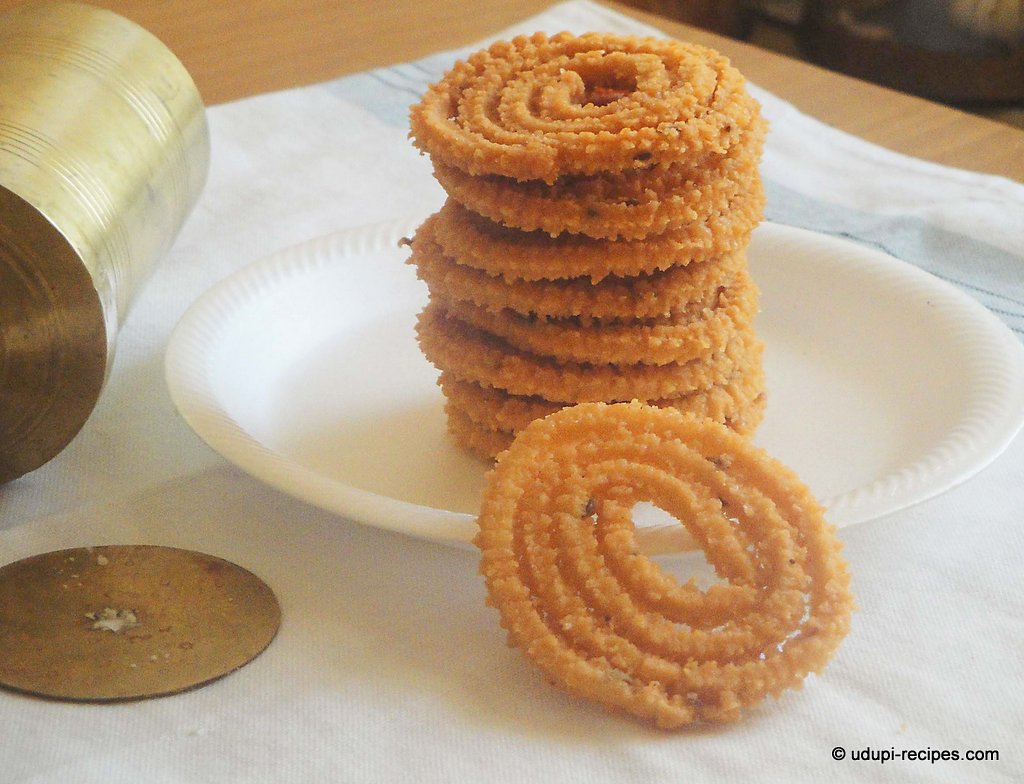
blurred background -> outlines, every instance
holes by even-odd
[[[1024,0],[624,0],[629,5],[708,29],[872,82],[931,99],[1024,128]]]
[[[696,26],[854,76],[1024,128],[1024,0],[608,0],[611,5],[628,6]],[[83,0],[127,16],[163,39],[194,75],[208,104],[250,94],[251,73],[258,72],[263,89],[279,88],[387,64],[392,58],[372,40],[353,39],[350,29],[365,29],[366,2],[321,0]],[[540,10],[556,0],[516,0],[510,3],[464,3],[459,0],[439,0],[439,6],[451,9],[421,28],[408,30],[408,52],[413,58],[476,38],[486,14],[486,28],[499,27]],[[406,10],[411,1],[375,4],[375,24],[407,28]],[[297,50],[290,29],[308,30],[309,40]],[[40,0],[0,0],[0,13],[18,4]],[[253,45],[254,30],[267,39],[268,45]]]

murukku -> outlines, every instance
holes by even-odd
[[[595,285],[589,278],[543,281],[508,280],[459,263],[445,255],[432,239],[429,225],[423,224],[412,240],[412,253],[408,260],[431,291],[442,292],[447,296],[494,310],[508,309],[526,315],[534,314],[545,317],[582,317],[600,319],[656,318],[675,314],[679,317],[695,317],[718,302],[719,289],[730,285],[746,268],[746,257],[743,251],[711,261],[670,268],[664,271],[629,277],[608,276]]]
[[[446,401],[445,410],[448,431],[456,443],[473,455],[485,461],[491,461],[510,446],[514,437],[513,433],[505,431],[488,429],[473,420],[450,401]]]
[[[762,208],[764,199],[758,165],[763,134],[761,130],[727,156],[695,167],[673,167],[636,170],[615,175],[565,176],[550,185],[540,181],[518,182],[514,179],[495,175],[473,176],[457,168],[434,161],[434,176],[450,196],[467,208],[496,222],[525,231],[542,231],[554,237],[564,233],[581,234],[594,238],[635,240],[688,226],[723,220],[747,202]]]
[[[673,315],[654,319],[601,321],[572,318],[542,318],[523,315],[507,309],[496,311],[434,292],[432,299],[451,316],[476,328],[500,338],[518,350],[551,357],[561,361],[603,364],[638,364],[659,365],[687,362],[709,356],[719,350],[741,332],[750,330],[757,310],[758,290],[748,276],[742,273],[731,285],[720,289],[717,301],[694,317]]]
[[[434,303],[430,303],[418,316],[416,328],[420,348],[427,359],[440,370],[449,372],[455,377],[502,389],[514,394],[538,395],[547,399],[574,402],[664,398],[677,396],[723,383],[735,373],[752,369],[760,365],[763,346],[752,332],[739,336],[709,358],[698,361],[660,365],[622,365],[558,362],[551,358],[518,351],[499,339],[448,316]]]
[[[572,693],[672,729],[696,722],[732,722],[768,697],[800,686],[808,674],[821,672],[848,631],[853,604],[848,567],[840,555],[841,544],[819,505],[794,473],[727,427],[675,411],[630,403],[611,405],[596,403],[567,408],[533,423],[518,435],[488,475],[476,539],[490,605],[497,608],[509,638],[546,676]],[[639,551],[630,509],[641,501],[652,503],[677,518],[702,549],[721,582],[703,590],[692,580],[682,584]]]
[[[726,214],[712,216],[702,222],[690,222],[673,230],[639,240],[599,240],[585,235],[564,233],[554,238],[544,232],[525,232],[503,226],[463,207],[453,199],[448,199],[440,211],[429,218],[421,231],[440,247],[445,256],[460,263],[506,279],[531,281],[586,277],[594,284],[609,276],[624,277],[651,273],[735,254],[747,246],[751,232],[763,217],[763,196],[759,194],[741,194]]]
[[[710,154],[723,154],[740,141],[759,113],[758,106],[744,89],[744,79],[725,57],[705,47],[668,40],[597,34],[579,36],[563,33],[550,37],[540,33],[499,42],[457,63],[410,111],[412,141],[435,161],[476,176],[492,175],[551,183],[562,175],[623,172],[658,164],[697,163]]]
[[[514,395],[502,390],[459,379],[448,373],[441,373],[438,382],[448,402],[484,430],[501,431],[511,434],[524,430],[531,422],[574,404],[550,401],[536,395]],[[720,422],[742,435],[752,433],[763,417],[766,401],[764,372],[760,367],[752,371],[736,375],[725,383],[677,397],[657,400],[641,401],[659,407],[671,407],[683,412]]]

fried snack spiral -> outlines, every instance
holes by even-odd
[[[501,390],[458,379],[448,373],[441,373],[438,382],[448,402],[484,430],[503,431],[512,434],[524,429],[532,422],[573,404],[550,401],[538,396],[513,395]],[[650,405],[673,408],[722,423],[740,434],[748,434],[754,431],[763,417],[766,402],[764,370],[759,367],[753,371],[738,375],[725,383],[677,397],[646,401]]]
[[[637,170],[614,175],[566,176],[549,185],[539,181],[518,182],[514,179],[494,176],[472,176],[457,168],[434,161],[434,177],[451,197],[469,209],[503,225],[526,231],[542,231],[554,237],[564,233],[580,234],[599,239],[635,240],[687,227],[725,221],[730,215],[763,210],[764,198],[758,165],[765,127],[761,124],[728,154],[697,167],[672,166]]]
[[[447,297],[472,303],[493,310],[507,309],[526,315],[533,314],[544,317],[581,317],[599,319],[644,319],[674,315],[678,318],[695,318],[706,309],[715,307],[721,288],[728,286],[746,269],[746,256],[743,251],[712,261],[672,267],[664,271],[624,278],[608,276],[596,285],[587,278],[545,281],[510,280],[466,266],[446,256],[432,239],[431,226],[425,223],[417,232],[412,242],[412,253],[408,262],[416,267],[417,276],[424,281],[432,292],[443,292]]]
[[[445,404],[447,430],[457,444],[475,456],[485,461],[491,461],[499,454],[510,447],[514,439],[514,433],[506,431],[489,429],[472,419],[449,400]]]
[[[561,175],[621,172],[662,164],[699,164],[707,155],[726,154],[758,117],[758,107],[745,90],[743,76],[720,54],[700,46],[675,41],[601,34],[547,36],[540,33],[499,42],[457,63],[410,111],[411,135],[416,146],[436,161],[474,176],[490,175],[552,183]]]
[[[448,316],[436,303],[430,303],[419,315],[416,327],[420,348],[427,359],[441,371],[447,371],[458,378],[505,390],[513,394],[538,395],[548,399],[575,402],[629,400],[635,398],[647,400],[678,396],[722,383],[738,372],[745,372],[760,365],[763,346],[752,332],[739,336],[706,360],[664,365],[641,365],[618,366],[609,364],[559,363],[550,358],[517,351],[501,340]]]
[[[440,211],[429,219],[423,233],[439,246],[446,257],[456,259],[462,264],[510,280],[536,281],[587,277],[596,284],[609,276],[623,277],[643,275],[735,254],[747,246],[752,231],[763,217],[763,198],[746,197],[734,202],[727,216],[714,216],[703,222],[692,222],[678,229],[640,240],[599,240],[579,234],[562,234],[554,238],[543,232],[525,232],[505,227],[463,207],[449,198]]]
[[[531,422],[572,404],[553,403],[537,397],[514,396],[499,390],[453,379],[442,373],[439,381],[446,397],[445,408],[449,431],[456,442],[478,457],[490,461],[511,445],[516,433],[528,426]],[[763,418],[766,406],[764,390],[745,377],[739,381],[671,399],[650,401],[650,405],[674,408],[684,413],[720,422],[741,435],[748,435],[755,430]]]
[[[488,476],[476,539],[490,604],[498,609],[509,639],[552,680],[571,692],[671,729],[699,721],[730,722],[765,698],[799,686],[808,673],[822,671],[847,632],[853,604],[847,567],[839,554],[840,544],[809,491],[789,469],[723,426],[673,411],[632,403],[610,405],[595,403],[565,409],[532,424],[519,434]],[[683,585],[639,552],[629,510],[640,501],[652,502],[683,522],[723,582],[701,591],[691,580]]]
[[[559,361],[607,364],[643,364],[658,365],[687,362],[713,354],[742,332],[750,329],[757,308],[758,290],[748,276],[741,274],[731,286],[720,288],[717,301],[694,317],[686,315],[647,320],[583,321],[574,318],[550,319],[525,316],[510,310],[496,311],[434,293],[432,299],[450,315],[478,329],[500,338],[518,350],[552,357]]]
[[[448,398],[444,407],[449,432],[457,444],[485,461],[492,461],[502,452],[510,447],[518,431],[491,428],[487,423],[474,419],[472,411],[461,408],[457,399]],[[753,431],[764,415],[764,395],[752,402],[747,409],[736,411],[730,419],[722,420],[710,417],[742,435]],[[683,413],[701,417],[702,401],[708,400],[708,393],[694,393],[677,399],[671,406]],[[692,407],[688,404],[690,400],[699,401]]]

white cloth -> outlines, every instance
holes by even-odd
[[[458,54],[446,54],[303,89],[260,96],[209,109],[214,159],[207,188],[170,254],[138,298],[120,334],[114,372],[93,416],[71,446],[49,465],[0,489],[0,564],[58,548],[109,543],[155,543],[197,549],[237,562],[265,578],[282,601],[284,621],[279,637],[253,664],[203,689],[168,698],[110,706],[68,705],[0,692],[0,783],[86,782],[535,781],[1010,781],[1024,779],[1024,677],[1020,663],[1024,645],[1024,531],[1024,438],[974,479],[928,502],[842,531],[859,605],[850,635],[825,673],[731,726],[668,734],[572,700],[549,686],[504,639],[495,612],[486,608],[473,554],[356,525],[263,486],[214,454],[177,418],[163,382],[162,355],[171,329],[191,302],[216,281],[272,251],[343,228],[430,211],[444,196],[406,137],[405,108]],[[820,124],[758,89],[772,124],[764,164],[771,219],[859,239],[956,282],[993,309],[1019,335],[1024,327],[1024,185],[929,164],[879,149]],[[585,0],[573,0],[516,25],[515,32],[600,30],[647,33],[652,29]],[[998,762],[854,761],[851,755],[867,750],[998,750]],[[845,761],[832,759],[836,745],[848,750]]]

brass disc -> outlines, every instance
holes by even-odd
[[[197,552],[157,546],[135,545],[69,549],[34,556],[0,567],[0,686],[44,697],[76,701],[112,701],[138,699],[171,694],[206,684],[247,664],[269,645],[280,626],[280,607],[269,586],[250,572],[225,560]]]

